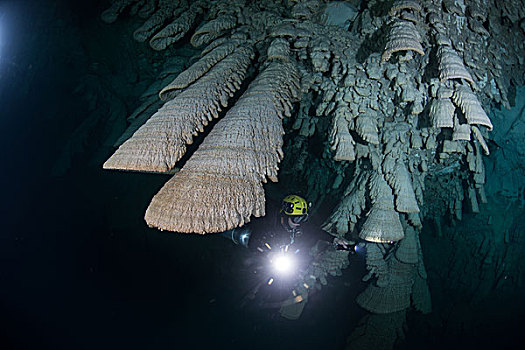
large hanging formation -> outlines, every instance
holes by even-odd
[[[227,1],[117,0],[101,17],[109,24],[125,11],[146,20],[132,35],[156,50],[166,50],[193,30],[189,42],[196,47],[204,46],[199,60],[161,86],[155,86],[145,102],[133,115],[131,127],[118,142],[119,147],[103,166],[108,169],[174,173],[172,177],[153,198],[144,216],[148,225],[164,230],[201,234],[219,232],[246,224],[252,216],[265,215],[264,181],[276,181],[284,148],[297,156],[294,168],[307,180],[309,196],[320,201],[334,193],[340,194],[337,205],[322,227],[336,237],[358,239],[365,243],[368,287],[356,298],[359,305],[372,313],[368,324],[383,324],[389,344],[402,327],[408,307],[429,313],[431,305],[420,239],[423,217],[439,217],[448,213],[461,220],[464,199],[468,199],[472,212],[479,212],[479,203],[487,202],[484,190],[485,176],[482,153],[489,154],[488,133],[494,127],[484,108],[498,104],[509,106],[507,73],[520,64],[518,52],[524,43],[508,43],[505,26],[493,19],[495,10],[513,17],[513,5],[480,1],[396,0],[389,9],[376,10],[386,5],[372,0],[358,9],[347,3],[334,3],[315,0],[287,2],[269,1]],[[306,302],[309,290],[326,282],[326,275],[335,275],[348,265],[347,252],[327,255],[322,265],[312,268],[294,291],[291,303]],[[315,136],[324,140],[323,160],[308,154],[308,140]],[[283,118],[292,117],[291,130],[300,141],[290,146],[283,144]],[[178,166],[189,145],[203,132],[209,132],[179,171]],[[356,344],[374,344],[379,335],[370,331],[368,335],[351,337]],[[443,174],[452,175],[446,191],[436,192]],[[491,59],[485,61],[483,52],[490,52]],[[332,16],[337,7],[338,21]],[[334,181],[326,180],[335,173]]]

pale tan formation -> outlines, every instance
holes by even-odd
[[[398,212],[409,213],[418,213],[420,210],[417,202],[409,173],[403,160],[390,154],[385,157],[383,164],[383,170],[385,174],[385,179],[393,190],[394,188],[395,200],[395,207]]]
[[[278,164],[282,158],[282,136],[284,132],[281,120],[285,115],[290,115],[291,102],[297,99],[299,92],[299,75],[293,64],[274,61],[256,77],[235,105],[217,124],[181,170],[156,194],[146,212],[145,219],[148,225],[164,230],[188,233],[204,233],[220,232],[240,226],[248,222],[251,216],[264,216],[265,197],[262,184],[268,178],[273,181],[277,181]]]
[[[485,154],[485,155],[489,155],[490,153],[488,146],[481,132],[477,126],[473,125],[471,125],[471,129],[472,133],[477,141],[478,141],[483,150]]]
[[[492,130],[493,126],[489,118],[483,109],[476,96],[469,87],[465,86],[458,86],[454,92],[453,99],[454,103],[460,108],[464,115],[469,125],[482,125],[486,127],[490,130]]]
[[[312,35],[312,33],[304,28],[300,28],[289,22],[284,21],[278,24],[271,28],[270,37],[282,37],[303,38],[310,38]]]
[[[388,40],[384,51],[381,58],[382,63],[388,61],[393,53],[400,51],[414,51],[421,55],[424,55],[424,51],[421,42],[421,37],[416,28],[412,22],[399,19],[396,19],[392,27],[388,36]]]
[[[277,38],[272,41],[268,49],[268,55],[267,60],[271,61],[272,60],[279,60],[284,62],[288,62],[290,55],[290,44],[286,39],[282,38]]]
[[[470,138],[470,133],[471,129],[469,124],[462,124],[458,121],[457,117],[454,124],[452,136],[452,140],[457,141],[459,140],[470,141],[471,137]]]
[[[375,145],[379,145],[379,140],[377,122],[374,118],[368,115],[364,114],[360,114],[355,121],[355,130],[361,138],[367,142]]]
[[[362,280],[369,283],[367,288],[357,296],[356,301],[361,307],[375,314],[389,314],[406,309],[411,306],[424,313],[431,312],[431,304],[430,293],[426,281],[427,277],[422,257],[422,253],[417,229],[403,221],[403,227],[405,231],[405,237],[393,245],[381,243],[366,242],[366,262],[368,273]],[[376,280],[370,280],[375,276]]]
[[[326,72],[330,70],[330,63],[329,61],[331,57],[330,44],[323,38],[315,38],[309,42],[309,55],[315,72]]]
[[[203,131],[204,126],[217,117],[222,107],[227,107],[228,99],[239,87],[243,80],[253,55],[252,47],[242,47],[213,67],[207,74],[181,93],[175,98],[169,101],[142,126],[135,133],[132,137],[122,144],[110,158],[104,164],[104,169],[112,169],[155,172],[166,172],[172,169],[185,152],[187,144],[191,144],[194,136]]]
[[[353,231],[357,222],[360,218],[366,206],[366,202],[367,182],[368,184],[370,174],[367,172],[361,172],[354,177],[346,190],[342,199],[329,218],[322,227],[324,231],[330,232],[334,231],[339,235],[343,236],[345,233]]]
[[[394,210],[394,196],[390,187],[381,174],[377,173],[371,177],[370,188],[370,193],[373,204],[359,233],[360,238],[369,242],[384,243],[388,243],[400,240],[404,237],[403,228],[400,221],[398,212]]]
[[[207,44],[211,42],[223,34],[236,26],[237,22],[237,17],[229,14],[225,14],[221,16],[208,22],[196,30],[191,38],[190,42],[194,47],[198,47],[202,45]]]
[[[384,259],[386,251],[385,247],[381,244],[369,243],[371,244],[366,244],[366,268],[368,271],[368,273],[362,277],[362,281],[366,282],[375,277],[376,277],[375,284],[380,287],[384,287],[388,285],[390,281],[389,279],[388,268],[387,264]]]
[[[387,314],[407,309],[411,303],[410,297],[412,292],[412,288],[414,280],[414,270],[413,265],[400,262],[393,254],[386,258],[386,263],[388,268],[389,282],[386,286],[381,287],[373,283],[369,283],[367,288],[363,292],[357,296],[356,301],[363,308],[371,312],[379,314]],[[367,249],[371,245],[367,244]]]
[[[333,159],[337,161],[354,161],[356,156],[354,147],[355,143],[350,133],[347,119],[346,118],[349,112],[346,106],[342,105],[336,109],[332,122],[332,126],[330,134],[331,149],[335,151]]]
[[[149,38],[154,35],[154,33],[161,29],[165,22],[171,18],[176,17],[183,13],[186,10],[178,6],[182,2],[179,0],[159,0],[159,3],[154,13],[144,22],[142,26],[137,29],[133,34],[134,39],[139,42],[145,42]]]
[[[150,39],[150,45],[153,49],[158,51],[166,49],[170,45],[178,41],[188,32],[195,22],[197,15],[203,11],[198,2],[196,2],[186,11],[156,34]]]
[[[471,75],[467,70],[464,65],[463,61],[452,47],[443,45],[438,48],[439,67],[439,77],[441,81],[444,81],[454,79],[463,79],[467,81],[475,88],[476,85]]]
[[[396,257],[400,262],[408,264],[417,264],[419,256],[418,255],[418,243],[417,233],[414,227],[410,225],[405,225],[405,236],[398,244],[395,254]]]
[[[179,74],[170,84],[166,86],[160,91],[159,96],[162,100],[166,101],[175,97],[180,90],[186,88],[193,83],[206,74],[210,69],[230,55],[236,50],[238,46],[245,42],[244,40],[229,40],[221,45],[217,46],[187,69]]]
[[[438,128],[452,128],[454,125],[454,116],[456,108],[452,102],[449,98],[438,98],[433,100],[429,111],[431,120],[433,127]]]
[[[419,23],[419,18],[416,13],[409,12],[407,11],[403,11],[399,16],[400,19],[412,22],[412,23],[417,24]]]

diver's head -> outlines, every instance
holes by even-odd
[[[280,215],[281,213],[281,223],[285,228],[290,229],[295,229],[299,227],[301,223],[307,222],[308,216],[308,204],[305,199],[297,195],[287,195],[282,201]]]

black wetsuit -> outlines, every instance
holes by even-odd
[[[260,218],[255,218],[247,225],[221,233],[225,237],[231,239],[237,244],[246,246],[245,238],[249,235],[247,246],[253,258],[249,269],[250,273],[245,276],[255,280],[246,283],[254,287],[247,293],[246,300],[255,300],[257,294],[257,305],[267,307],[280,307],[283,301],[289,298],[295,285],[302,279],[304,273],[312,262],[316,260],[320,253],[332,246],[333,237],[316,226],[307,222],[301,224],[294,234],[293,243],[291,242],[290,231],[287,227],[288,216],[281,217],[279,209],[270,208],[265,216]],[[274,253],[282,253],[281,248],[288,246],[286,253],[291,255],[294,266],[291,272],[283,274],[275,270],[273,263]],[[281,225],[281,218],[284,218],[285,225]]]
[[[285,226],[281,224],[281,216],[278,210],[273,210],[264,217],[254,219],[247,227],[250,231],[250,236],[248,248],[252,250],[265,251],[269,249],[268,245],[273,249],[286,245],[290,245],[289,249],[297,250],[298,249],[302,252],[308,254],[308,251],[320,240],[329,242],[333,242],[333,237],[320,229],[315,227],[307,222],[300,225],[294,232],[286,227],[287,216],[284,217]]]

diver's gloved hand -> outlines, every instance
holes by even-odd
[[[280,310],[280,315],[285,318],[291,320],[295,320],[299,319],[303,311],[308,299],[308,292],[303,292],[305,293],[297,295],[291,297],[282,303]]]
[[[343,238],[337,237],[335,237],[333,241],[334,244],[338,250],[343,250],[354,251],[355,242],[347,240]]]

